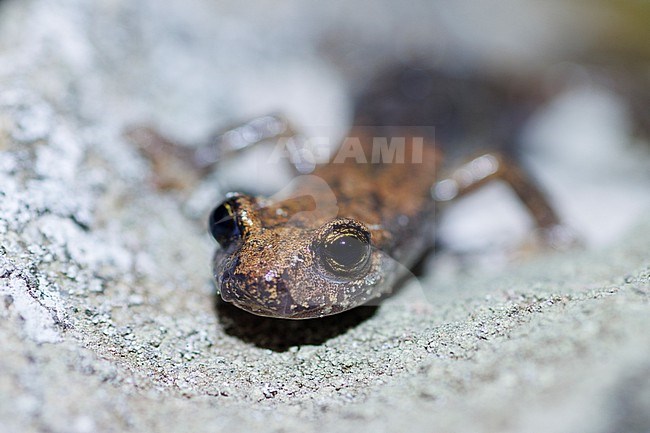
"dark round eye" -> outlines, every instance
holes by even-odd
[[[329,272],[339,277],[350,278],[355,278],[366,269],[366,265],[368,264],[371,250],[369,233],[359,227],[342,225],[333,227],[320,241],[317,251],[321,258],[321,262]]]
[[[345,268],[352,268],[364,259],[368,250],[368,244],[353,236],[346,235],[338,238],[325,246],[324,251],[330,261]]]
[[[209,230],[214,239],[224,248],[228,245],[235,239],[241,237],[241,232],[236,219],[233,201],[227,200],[215,208],[212,212],[209,218]]]

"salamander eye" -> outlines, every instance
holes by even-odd
[[[343,222],[333,226],[319,239],[315,250],[320,259],[321,263],[326,270],[338,277],[348,279],[354,279],[361,275],[368,267],[371,250],[370,241],[370,233],[361,227],[354,225],[349,225]]]
[[[214,239],[224,248],[228,246],[233,241],[241,236],[241,232],[237,221],[233,202],[231,200],[227,200],[215,208],[212,212],[209,218],[209,230]]]

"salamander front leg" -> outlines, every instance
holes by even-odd
[[[544,194],[517,164],[498,153],[490,153],[478,157],[464,164],[452,172],[450,176],[436,183],[432,191],[435,199],[440,202],[450,201],[473,191],[494,180],[506,181],[529,211],[542,233],[545,242],[551,246],[560,249],[568,247],[577,243],[577,238],[571,230],[562,225],[557,215]]]
[[[129,141],[133,142],[141,153],[152,162],[156,186],[161,189],[187,189],[196,184],[197,180],[209,173],[215,166],[236,154],[247,150],[261,143],[285,137],[292,140],[291,145],[286,147],[291,150],[295,149],[300,153],[300,144],[305,142],[302,137],[285,117],[278,115],[265,115],[250,120],[244,123],[221,131],[197,146],[189,146],[183,143],[177,143],[165,137],[151,127],[135,127],[126,131],[125,136]]]

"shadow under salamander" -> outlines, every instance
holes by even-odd
[[[320,345],[328,340],[346,332],[374,315],[378,307],[374,306],[363,306],[331,316],[314,319],[292,320],[263,317],[254,315],[225,302],[217,295],[215,299],[215,307],[220,325],[226,334],[236,337],[247,343],[251,343],[260,348],[268,349],[278,352],[287,351],[291,346],[312,345]]]

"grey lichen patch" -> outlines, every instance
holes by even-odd
[[[0,256],[0,295],[4,303],[4,308],[0,310],[0,318],[22,329],[26,337],[38,343],[53,343],[61,341],[60,326],[64,321],[64,311],[62,307],[60,296],[42,285],[28,273],[21,271],[15,267],[6,259]]]

